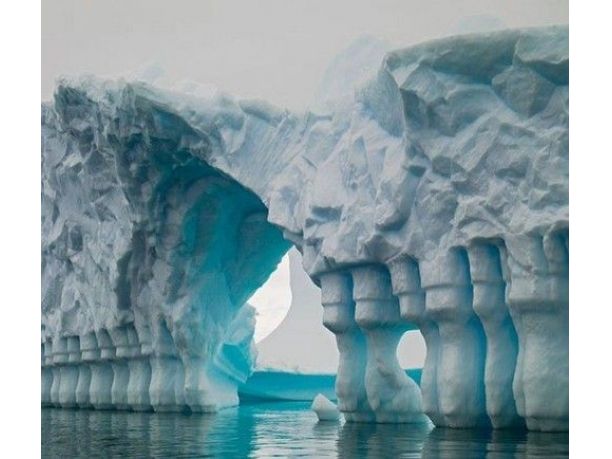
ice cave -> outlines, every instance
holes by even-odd
[[[321,291],[322,325],[334,334],[339,354],[335,390],[339,409],[347,422],[426,423],[455,428],[484,427],[556,431],[568,430],[568,268],[569,246],[568,185],[568,27],[547,27],[451,37],[383,53],[374,46],[355,56],[369,61],[367,66],[337,64],[326,87],[305,113],[290,113],[262,101],[240,100],[224,93],[188,94],[138,81],[108,80],[87,76],[59,80],[53,101],[42,105],[42,253],[41,394],[43,406],[101,409],[208,412],[238,404],[238,389],[253,371],[256,354],[253,338],[255,311],[247,302],[292,246],[300,252],[304,270]],[[406,332],[422,334],[427,350],[419,384],[399,365],[395,350]]]

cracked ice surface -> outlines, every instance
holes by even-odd
[[[305,269],[322,290],[325,326],[335,334],[341,356],[336,387],[340,406],[346,419],[385,422],[420,422],[423,409],[436,424],[457,427],[487,425],[548,430],[567,430],[568,238],[568,28],[552,27],[453,37],[387,53],[368,78],[342,76],[344,55],[326,78],[325,87],[334,89],[304,114],[291,114],[258,101],[238,101],[219,92],[200,98],[164,91],[139,83],[109,82],[88,78],[60,81],[53,105],[43,107],[43,331],[45,366],[42,391],[55,403],[56,379],[61,377],[68,337],[81,337],[80,360],[90,351],[82,345],[97,340],[92,349],[106,356],[91,360],[112,369],[118,350],[133,341],[136,354],[175,377],[156,393],[158,404],[203,409],[236,402],[229,394],[236,374],[247,374],[250,360],[221,349],[228,338],[222,332],[252,291],[263,282],[288,246],[278,231],[301,250]],[[399,370],[394,350],[404,331],[417,328],[423,333],[428,351],[420,389]],[[359,59],[376,59],[382,54],[380,46],[368,43]],[[100,333],[127,326],[124,340],[116,333]],[[247,357],[248,336],[236,348]]]

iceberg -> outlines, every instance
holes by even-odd
[[[338,351],[338,369],[335,384],[338,406],[347,421],[422,423],[424,412],[437,426],[515,428],[549,431],[568,430],[568,270],[569,246],[568,185],[568,29],[556,26],[450,37],[386,53],[377,66],[366,65],[363,74],[333,82],[335,73],[352,68],[343,61],[333,66],[323,87],[333,88],[304,113],[289,113],[261,101],[237,100],[218,91],[196,97],[140,83],[83,77],[59,80],[53,102],[42,106],[42,403],[55,406],[210,411],[238,403],[237,386],[251,373],[254,350],[246,300],[263,283],[292,244],[302,253],[304,270],[321,290],[322,324],[334,334]],[[409,330],[419,330],[428,348],[419,387],[400,367],[395,353],[400,339]],[[380,54],[378,45],[357,54],[367,63]]]

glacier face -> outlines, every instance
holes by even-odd
[[[200,99],[138,84],[84,78],[59,82],[54,103],[43,107],[43,363],[43,401],[60,405],[58,395],[89,381],[68,364],[71,358],[90,361],[90,396],[100,388],[115,406],[127,405],[119,394],[113,399],[113,387],[134,381],[154,406],[188,406],[197,411],[235,403],[235,376],[249,371],[248,339],[228,352],[226,328],[245,300],[265,279],[292,242],[302,252],[304,268],[321,289],[324,325],[335,334],[340,356],[336,387],[339,407],[349,421],[418,422],[424,411],[438,426],[524,426],[534,430],[565,430],[568,422],[568,28],[554,27],[452,37],[389,53],[370,77],[346,78],[355,88],[325,82],[337,90],[303,114],[291,114],[258,101],[238,101],[219,92]],[[404,331],[418,328],[425,337],[427,353],[420,389],[400,368],[394,353]],[[147,361],[151,376],[133,377],[129,362]],[[376,56],[380,48],[372,45],[361,57]],[[135,349],[119,356],[125,342]]]

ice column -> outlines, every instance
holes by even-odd
[[[443,418],[440,425],[451,427],[466,428],[490,425],[485,408],[484,369],[486,343],[482,326],[472,307],[472,290],[468,260],[465,251],[457,249],[447,252],[429,260],[420,261],[420,270],[422,285],[426,292],[426,316],[437,324],[440,338],[439,353],[436,379],[440,413]]]
[[[393,292],[399,299],[401,317],[406,321],[415,324],[420,330],[426,344],[427,351],[424,366],[422,370],[420,385],[422,396],[423,410],[436,425],[444,425],[440,414],[437,389],[437,371],[439,348],[439,334],[437,325],[425,315],[425,291],[422,289],[418,264],[414,259],[403,257],[392,261],[388,265],[391,277]]]
[[[88,408],[93,407],[90,400],[91,370],[92,362],[97,362],[100,356],[100,352],[97,344],[97,340],[94,332],[90,332],[80,337],[80,341],[81,363],[78,369],[79,373],[76,391],[76,402],[79,408]]]
[[[132,345],[133,353],[132,358],[128,360],[129,374],[130,373],[127,390],[127,397],[128,405],[135,411],[148,411],[152,409],[149,396],[149,388],[151,380],[151,367],[149,359],[152,353],[151,338],[150,333],[148,329],[142,329],[139,336],[134,328],[128,328],[128,342]]]
[[[159,412],[170,411],[181,411],[185,408],[184,389],[184,372],[182,364],[177,355],[173,340],[164,322],[158,322],[154,335],[154,354],[151,359],[151,381],[149,390],[150,402],[154,410]]]
[[[78,364],[80,361],[80,353],[79,338],[75,336],[71,336],[66,338],[66,364],[61,366],[60,371],[60,376],[59,403],[62,408],[74,408],[77,406],[76,397],[76,392],[78,380]]]
[[[127,392],[129,380],[129,376],[128,360],[132,354],[128,341],[127,327],[123,327],[112,328],[109,332],[115,351],[115,359],[111,361],[114,376],[111,391],[111,398],[114,408],[120,410],[125,410],[129,409],[127,397]]]
[[[41,406],[51,406],[51,390],[53,382],[53,371],[51,366],[52,360],[51,353],[52,355],[51,340],[46,340],[42,346],[42,363],[41,386]]]
[[[90,403],[97,409],[113,409],[111,392],[114,376],[112,366],[110,362],[115,356],[115,350],[109,335],[105,329],[100,329],[96,334],[97,342],[100,353],[99,360],[91,363]]]
[[[505,299],[505,285],[500,255],[500,251],[496,245],[481,243],[477,243],[468,247],[468,255],[473,286],[473,307],[481,322],[487,339],[485,370],[484,376],[487,413],[494,428],[519,427],[524,423],[517,413],[512,388],[512,384],[518,350],[518,340]]]
[[[65,338],[55,337],[52,342],[52,361],[53,365],[52,370],[53,380],[50,391],[51,405],[55,407],[61,407],[60,400],[61,374],[61,366],[68,362],[67,349],[67,342]]]
[[[335,335],[339,354],[339,364],[336,379],[336,392],[338,399],[338,406],[347,421],[369,421],[375,418],[368,402],[365,386],[366,352],[366,342],[365,337],[355,321],[355,305],[352,298],[352,279],[347,273],[337,272],[323,274],[319,278],[324,311],[323,318],[323,325]]]
[[[506,241],[511,279],[507,292],[507,299],[519,339],[519,349],[513,387],[518,413],[525,418],[529,430],[558,431],[568,430],[569,401],[568,386],[569,371],[568,354],[568,244],[567,230],[539,237],[510,238]]]
[[[227,406],[236,405],[238,401],[235,386],[229,386],[226,391],[222,390],[220,378],[216,378],[209,368],[208,359],[195,355],[183,355],[181,361],[184,368],[185,380],[184,390],[185,398],[185,402],[192,412],[216,412],[218,406]]]
[[[407,376],[400,366],[397,357],[397,347],[404,332],[409,328],[407,323],[401,318],[398,300],[393,295],[389,274],[383,266],[370,265],[352,269],[353,287],[353,297],[355,301],[355,320],[366,336],[367,348],[367,360],[365,382],[368,401],[375,414],[376,422],[422,422],[426,419],[423,414],[420,390],[414,381]]]

